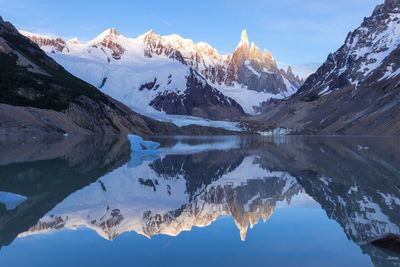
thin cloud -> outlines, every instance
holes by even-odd
[[[173,25],[166,20],[161,21],[168,27],[171,28],[172,26]]]

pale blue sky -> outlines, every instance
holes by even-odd
[[[189,1],[167,0],[106,1],[74,0],[65,1],[51,0],[0,0],[0,14],[3,18],[12,22],[17,28],[35,32],[57,35],[67,37],[77,37],[83,40],[91,39],[107,28],[114,27],[125,35],[133,37],[152,29],[161,34],[177,33],[184,37],[199,41],[206,41],[223,53],[231,52],[238,43],[242,29],[247,29],[250,41],[254,41],[261,49],[266,48],[272,52],[278,61],[294,64],[313,62],[323,62],[329,53],[336,50],[343,42],[348,32],[358,26],[364,17],[371,14],[375,6],[385,0],[203,0]]]

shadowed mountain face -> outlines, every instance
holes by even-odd
[[[363,253],[368,254],[375,266],[399,266],[399,256],[370,246],[368,241],[387,233],[400,234],[400,161],[398,140],[393,139],[351,138],[313,138],[291,137],[272,139],[257,137],[224,137],[211,140],[204,138],[190,139],[156,138],[162,147],[159,153],[145,154],[132,153],[129,160],[129,147],[126,140],[83,140],[79,142],[67,139],[45,145],[31,144],[3,150],[11,157],[0,157],[0,192],[10,192],[27,198],[13,209],[7,202],[1,209],[0,224],[2,246],[9,244],[17,235],[21,238],[62,229],[75,229],[80,226],[90,228],[106,239],[112,240],[127,232],[135,232],[150,238],[159,235],[177,236],[196,227],[208,226],[221,217],[232,217],[242,240],[246,239],[248,229],[259,223],[261,217],[266,224],[280,206],[290,206],[300,202],[305,202],[324,210],[328,218],[338,223],[349,240],[359,245]],[[14,151],[25,151],[26,158],[13,160]],[[41,151],[46,151],[50,158],[43,157]],[[57,153],[52,151],[52,147],[57,148]],[[38,151],[33,154],[26,151]]]
[[[370,16],[365,18],[358,28],[349,33],[343,45],[335,52],[329,55],[321,67],[305,81],[304,85],[287,101],[278,101],[266,104],[261,118],[271,122],[275,122],[280,127],[287,127],[302,133],[314,133],[326,135],[375,135],[398,136],[400,132],[399,114],[400,90],[399,84],[400,78],[400,66],[399,62],[400,48],[400,0],[385,0],[383,4],[378,5]]]

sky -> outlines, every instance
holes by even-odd
[[[106,29],[113,27],[126,36],[135,37],[151,29],[162,35],[177,33],[183,37],[191,39],[196,42],[200,41],[208,43],[223,53],[231,53],[239,41],[242,29],[246,29],[250,40],[262,49],[268,49],[279,62],[297,65],[306,63],[323,62],[329,53],[333,52],[342,45],[348,33],[360,25],[364,17],[369,16],[377,5],[385,0],[191,0],[133,0],[129,1],[77,0],[62,1],[54,0],[0,0],[0,16],[14,24],[18,29],[68,38],[77,37],[83,41],[92,39]]]

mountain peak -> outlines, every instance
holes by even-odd
[[[249,46],[249,42],[247,32],[245,28],[243,31],[242,29],[241,38],[241,42],[240,40],[239,46],[247,46],[247,47]]]
[[[105,31],[109,34],[108,35],[116,36],[121,34],[115,29],[117,28],[110,28],[107,30]]]
[[[93,46],[100,45],[111,50],[111,55],[115,60],[119,60],[124,53],[125,51],[125,47],[124,49],[123,45],[126,40],[126,37],[122,36],[115,28],[111,28],[106,30],[94,39],[88,43]]]
[[[90,42],[94,43],[99,43],[106,39],[114,39],[121,35],[115,28],[110,28],[104,31]]]
[[[147,35],[156,35],[156,32],[152,29],[151,29],[143,34],[146,36]]]
[[[115,38],[121,35],[117,29],[115,28],[110,28],[106,30],[101,34],[99,35],[102,36],[104,38],[108,37],[109,38]]]
[[[276,60],[274,58],[273,56],[270,51],[269,51],[266,49],[265,48],[262,54],[262,57],[264,61],[268,62],[272,62]]]
[[[373,16],[386,14],[389,13],[395,12],[400,10],[400,0],[385,0],[385,2],[384,3],[377,6],[373,12]]]
[[[291,66],[289,65],[286,72],[289,74],[293,74],[293,70]]]
[[[144,43],[147,43],[156,40],[154,39],[158,39],[159,35],[153,30],[151,28],[149,31],[145,32],[145,33],[138,36],[138,38],[144,41]]]
[[[76,37],[71,39],[70,39],[66,42],[69,44],[75,44],[76,45],[81,44],[80,40]]]

